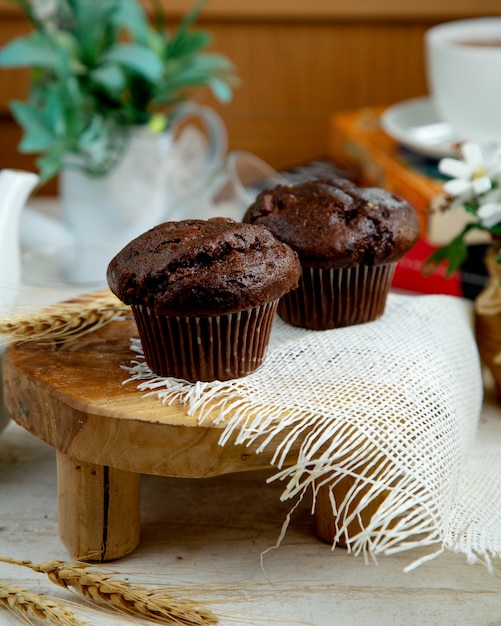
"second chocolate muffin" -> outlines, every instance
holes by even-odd
[[[306,182],[294,185],[282,185],[260,193],[253,204],[247,209],[243,222],[266,225],[277,238],[291,246],[298,254],[303,269],[299,289],[279,301],[278,313],[284,320],[294,325],[312,329],[328,329],[371,321],[383,314],[396,262],[410,250],[419,237],[419,221],[415,210],[404,200],[382,189],[359,187],[341,177]]]

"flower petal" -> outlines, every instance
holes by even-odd
[[[481,199],[481,205],[489,203],[501,203],[501,187],[497,187],[493,188],[483,195]]]
[[[444,158],[439,161],[438,168],[440,172],[444,174],[453,178],[461,178],[466,179],[470,178],[471,174],[471,168],[461,161],[457,159],[449,158]]]
[[[474,170],[480,166],[484,165],[484,156],[480,145],[476,143],[472,142],[466,142],[462,145],[461,149],[464,162]]]
[[[477,214],[483,225],[488,228],[492,227],[501,221],[501,204],[499,203],[490,202],[481,205],[478,210]]]
[[[492,186],[491,180],[486,176],[482,176],[482,177],[474,179],[471,184],[474,192],[476,195],[480,195],[490,190]]]
[[[448,195],[457,196],[465,193],[472,190],[471,182],[460,178],[458,178],[448,181],[443,185],[444,189]],[[471,196],[472,194],[468,194]]]

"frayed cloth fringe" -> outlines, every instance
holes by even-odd
[[[333,545],[343,536],[348,552],[377,562],[377,557],[429,546],[430,553],[414,561],[404,571],[411,571],[448,550],[466,555],[469,562],[482,562],[491,570],[492,559],[501,557],[501,537],[496,537],[494,549],[452,526],[458,509],[458,487],[472,448],[482,404],[483,385],[479,360],[471,328],[470,311],[447,296],[404,297],[391,296],[383,319],[361,326],[319,333],[290,327],[276,320],[265,365],[250,376],[225,382],[190,383],[172,378],[160,378],[153,374],[142,359],[139,339],[132,342],[132,348],[139,356],[127,369],[130,377],[124,383],[135,383],[140,391],[157,397],[163,404],[181,403],[200,426],[210,424],[221,428],[220,445],[254,446],[258,454],[266,450],[273,450],[272,466],[278,471],[268,479],[285,483],[280,499],[295,501],[282,529],[276,546],[281,544],[294,509],[311,489],[313,513],[320,488],[328,489],[336,529]],[[352,485],[341,500],[335,496],[336,486],[349,477]],[[378,506],[368,521],[361,518],[363,509],[377,500]],[[360,531],[352,533],[351,526],[358,519]]]

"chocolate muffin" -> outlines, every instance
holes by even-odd
[[[160,376],[172,376],[192,381],[225,380],[247,375],[262,364],[279,298],[298,285],[300,266],[297,256],[289,246],[279,241],[264,226],[239,223],[223,217],[209,220],[189,220],[163,223],[142,234],[127,245],[113,258],[108,267],[107,278],[110,289],[124,303],[130,305],[136,321],[146,361],[151,369]]]
[[[276,237],[290,246],[298,254],[302,269],[299,289],[281,299],[277,312],[283,319],[293,325],[313,329],[325,329],[346,326],[374,320],[383,314],[396,262],[408,252],[417,241],[420,229],[416,212],[406,201],[382,189],[359,187],[342,177],[306,182],[294,185],[283,185],[261,192],[243,217],[245,223],[266,225]]]

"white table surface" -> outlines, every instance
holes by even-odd
[[[172,586],[172,595],[197,600],[214,610],[223,626],[269,626],[415,625],[493,626],[501,623],[501,564],[496,563],[496,572],[490,575],[483,565],[468,565],[462,556],[447,553],[407,574],[402,569],[428,550],[422,549],[390,557],[381,557],[377,565],[352,556],[340,548],[333,551],[315,537],[308,505],[304,503],[295,513],[282,545],[264,556],[261,568],[261,554],[275,543],[289,506],[279,502],[280,485],[264,483],[268,472],[259,471],[198,480],[145,476],[142,485],[142,542],[131,556],[104,566],[125,576],[132,575],[152,583]],[[58,538],[55,451],[12,422],[0,435],[0,555],[40,562],[47,559],[67,560],[70,556]],[[43,576],[26,569],[0,563],[0,578],[34,591],[71,599],[75,596],[50,584]],[[89,625],[140,623],[120,618],[116,621],[90,612],[82,605],[81,614]],[[501,420],[501,410],[489,394],[482,419]],[[20,623],[0,608],[0,625],[10,626]]]

